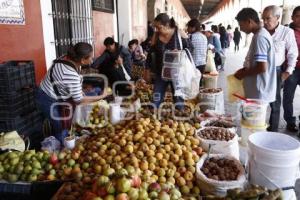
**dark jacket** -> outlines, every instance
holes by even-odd
[[[241,38],[241,34],[240,31],[234,31],[234,35],[233,40],[237,43],[239,43]]]
[[[229,40],[229,36],[227,32],[222,32],[224,33],[220,33],[220,40],[222,49],[230,47],[229,46],[229,42],[230,44]]]
[[[151,69],[156,75],[161,76],[163,64],[163,59],[164,53],[167,49],[168,50],[180,49],[180,45],[178,35],[176,30],[168,43],[166,44],[165,44],[159,40],[159,38],[158,37],[155,45],[151,46],[149,53],[147,57],[146,63],[146,67]],[[183,48],[187,48],[190,49],[191,47],[190,43],[188,40],[181,37]]]
[[[92,68],[96,68],[100,71],[98,72],[105,74],[106,69],[110,64],[112,61],[113,53],[110,52],[106,50],[102,53],[102,55],[97,58],[93,63],[91,66]],[[131,69],[132,63],[131,54],[128,50],[128,49],[123,46],[116,43],[117,51],[120,52],[120,56],[121,56],[123,60],[123,64],[128,74],[131,75]]]
[[[110,85],[112,89],[115,82],[116,83],[118,81],[122,81],[127,82],[126,78],[121,66],[120,66],[117,68],[111,65],[110,65],[108,70],[107,71],[107,77],[109,82],[109,86]],[[115,91],[118,95],[125,96],[132,94],[130,93],[132,92],[128,89],[127,88],[128,85],[126,84],[119,84],[115,86]]]

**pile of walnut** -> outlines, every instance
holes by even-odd
[[[242,172],[243,168],[240,163],[234,160],[226,158],[217,158],[214,157],[207,159],[204,163],[201,169],[201,170],[206,176],[208,178],[216,180],[225,181],[232,181],[237,180],[239,176]]]
[[[214,127],[229,128],[233,128],[235,127],[234,123],[230,121],[223,120],[219,119],[221,120],[212,120],[206,124],[205,123],[205,127],[213,126]]]
[[[218,93],[222,91],[222,88],[205,88],[207,89],[202,89],[198,92],[201,93]]]
[[[212,127],[208,127],[201,130],[197,133],[199,137],[203,138],[204,139],[211,140],[228,141],[232,140],[235,136],[235,134],[231,132],[227,129],[226,128]]]
[[[267,188],[261,186],[255,185],[250,185],[244,190],[240,189],[242,188],[231,189],[227,191],[227,196],[225,197],[220,197],[212,195],[209,195],[201,198],[204,200],[242,200],[246,199],[246,200],[250,199],[261,200],[283,200],[283,194],[281,189],[272,190],[268,190]]]

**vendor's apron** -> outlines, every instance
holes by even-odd
[[[64,100],[60,98],[58,98],[57,102],[60,103],[67,103],[72,106],[62,105],[58,105],[59,113],[60,113],[62,129],[65,130],[70,130],[72,123],[72,117],[67,118],[71,113],[72,115],[74,111],[76,106],[75,102],[70,98],[66,100]],[[61,95],[56,85],[57,84],[54,84],[53,74],[53,70],[56,65],[54,64],[61,63],[67,65],[73,68],[79,74],[74,64],[68,61],[64,60],[54,60],[53,63],[52,67],[50,69],[50,81],[53,86],[54,91],[57,97],[60,97]]]

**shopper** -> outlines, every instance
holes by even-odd
[[[139,66],[144,66],[145,61],[146,57],[143,51],[143,49],[141,45],[139,45],[139,41],[136,39],[132,39],[134,40],[129,41],[128,46],[129,52],[131,53],[132,61],[133,64]]]
[[[219,39],[218,35],[217,35],[210,29],[206,26],[207,28],[204,33],[205,33],[206,36],[208,41],[208,45],[209,43],[213,48],[215,55],[214,59],[217,69],[224,68],[225,56],[225,55],[221,47],[220,39]],[[215,27],[217,27],[216,25]]]
[[[238,22],[241,30],[247,34],[252,33],[254,34],[252,39],[251,44],[244,62],[244,66],[235,73],[235,77],[239,79],[244,79],[243,84],[246,98],[259,99],[269,103],[275,101],[276,91],[276,73],[274,52],[272,38],[268,31],[264,28],[260,26],[260,20],[257,13],[254,9],[250,8],[245,8],[240,11],[236,17],[236,19]]]
[[[131,59],[131,55],[127,48],[126,48],[113,40],[115,39],[108,37],[104,40],[104,44],[106,48],[106,49],[101,56],[100,56],[93,62],[92,66],[93,68],[97,68],[101,74],[102,73],[105,74],[107,70],[107,64],[111,62],[112,62],[112,58],[116,52],[120,52],[121,57],[122,57],[124,64],[124,66],[128,74],[131,75],[131,67],[132,63]]]
[[[62,120],[66,108],[64,106],[56,105],[54,104],[59,103],[69,103],[70,106],[67,109],[73,110],[73,106],[75,106],[81,103],[87,103],[96,101],[100,100],[103,96],[84,96],[82,89],[82,78],[79,73],[82,65],[87,65],[91,64],[93,55],[93,50],[91,45],[87,43],[80,42],[74,46],[69,48],[67,55],[61,58],[54,61],[52,67],[48,71],[46,75],[42,81],[37,91],[36,99],[38,108],[39,108],[45,117],[49,119],[52,125],[53,129],[53,134],[59,141],[63,142],[64,135],[62,134],[64,129],[69,129],[70,127],[69,121]]]
[[[228,35],[229,39],[229,46],[227,47],[230,47],[230,44],[233,39],[233,33],[232,29],[230,25],[228,25],[226,31]]]
[[[277,80],[276,101],[270,104],[271,112],[269,122],[269,126],[267,130],[276,132],[278,131],[278,127],[280,116],[281,99],[281,95],[280,91],[281,91],[282,82],[286,80],[293,72],[297,61],[298,53],[297,44],[295,38],[294,32],[291,28],[281,25],[279,21],[281,13],[280,7],[273,5],[266,7],[263,11],[262,17],[264,24],[264,28],[271,34],[273,41],[275,52],[275,64],[277,72]],[[297,127],[292,123],[287,123],[287,129],[291,131],[297,131],[295,127]],[[283,65],[286,58],[287,62],[287,66],[284,70]]]
[[[242,39],[241,34],[241,33],[238,28],[239,27],[236,27],[234,33],[233,39],[235,44],[234,50],[235,52],[239,51],[239,47],[240,39]]]
[[[224,26],[221,26],[219,30],[220,36],[221,48],[222,46],[223,51],[225,51],[225,49],[229,47],[229,36]]]
[[[187,30],[190,35],[189,37],[191,42],[192,48],[192,54],[195,65],[198,70],[203,74],[206,63],[207,50],[207,46],[208,44],[207,39],[205,35],[201,33],[201,29],[200,22],[196,19],[191,19],[187,24]]]
[[[168,50],[172,51],[180,49],[180,43],[179,38],[182,43],[184,48],[187,48],[188,46],[187,40],[177,35],[181,35],[182,33],[179,34],[179,31],[173,18],[170,19],[166,13],[162,13],[157,15],[154,21],[155,32],[153,36],[151,44],[152,44],[151,49],[147,58],[146,67],[152,70],[155,74],[154,90],[154,94],[153,98],[155,106],[158,108],[164,99],[165,93],[168,85],[171,85],[172,92],[174,96],[174,89],[172,82],[170,81],[163,80],[162,77],[163,58],[164,52]],[[177,95],[172,98],[178,103],[183,103],[183,99]],[[182,105],[177,107],[182,108]],[[152,51],[154,56],[152,56]]]
[[[292,22],[290,26],[294,31],[295,36],[297,44],[298,51],[298,57],[295,69],[292,74],[292,75],[288,77],[284,84],[283,95],[284,118],[287,123],[287,129],[293,132],[296,132],[298,128],[297,129],[296,122],[296,117],[293,116],[293,103],[295,92],[297,85],[300,85],[300,6],[298,6],[293,10],[292,15]],[[299,135],[297,136],[300,136],[300,132]],[[300,115],[299,118],[300,120]]]

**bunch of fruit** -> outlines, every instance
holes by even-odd
[[[102,103],[98,103],[94,105],[92,110],[89,116],[88,120],[87,127],[96,127],[100,128],[106,126],[108,122],[108,117],[107,119],[109,106],[106,101],[105,103],[104,100]]]
[[[82,179],[85,183],[90,182],[95,175],[106,174],[110,171],[116,171],[122,168],[128,168],[133,167],[141,171],[141,177],[143,181],[150,183],[155,182],[176,184],[184,195],[189,194],[191,190],[195,194],[199,194],[199,188],[194,184],[195,178],[195,165],[199,158],[202,154],[202,150],[199,146],[199,140],[194,137],[195,130],[190,124],[171,120],[162,123],[158,120],[147,118],[142,118],[137,120],[125,121],[115,126],[109,125],[101,129],[82,143],[80,143],[70,152],[61,152],[58,157],[61,158],[61,154],[65,154],[64,158],[60,159],[55,168],[59,169],[57,175],[64,180],[75,176],[78,179]]]
[[[138,99],[139,98],[143,104],[145,102],[150,102],[152,101],[153,93],[153,85],[149,84],[148,84],[143,80],[138,80],[135,85],[135,93]]]
[[[200,127],[200,122],[195,116],[194,112],[196,111],[194,106],[193,105],[189,103],[182,108],[184,109],[178,109],[171,103],[167,103],[160,108],[161,109],[156,110],[155,111],[153,107],[147,106],[143,106],[139,111],[139,117],[141,114],[141,116],[146,118],[148,117],[153,118],[157,118],[162,121],[165,121],[171,119],[179,121],[187,122],[193,126],[197,129],[201,128]]]
[[[112,171],[108,174],[97,177],[93,179],[93,183],[88,185],[81,182],[72,183],[68,183],[63,186],[58,193],[55,198],[56,200],[75,199],[73,200],[80,198],[84,200],[97,200],[101,199],[108,200],[113,199],[122,200],[153,199],[169,199],[176,200],[181,198],[181,194],[179,190],[175,188],[174,184],[165,184],[153,183],[149,184],[145,182],[142,182],[135,169],[131,170],[120,169],[116,172]]]
[[[29,150],[24,152],[7,152],[0,155],[0,179],[6,180],[10,182],[23,181],[31,182],[39,180],[44,180],[46,175],[47,176],[51,177],[54,172],[49,169],[49,163],[52,159],[50,154],[47,152],[36,152],[33,150]],[[46,172],[47,168],[49,170]]]

